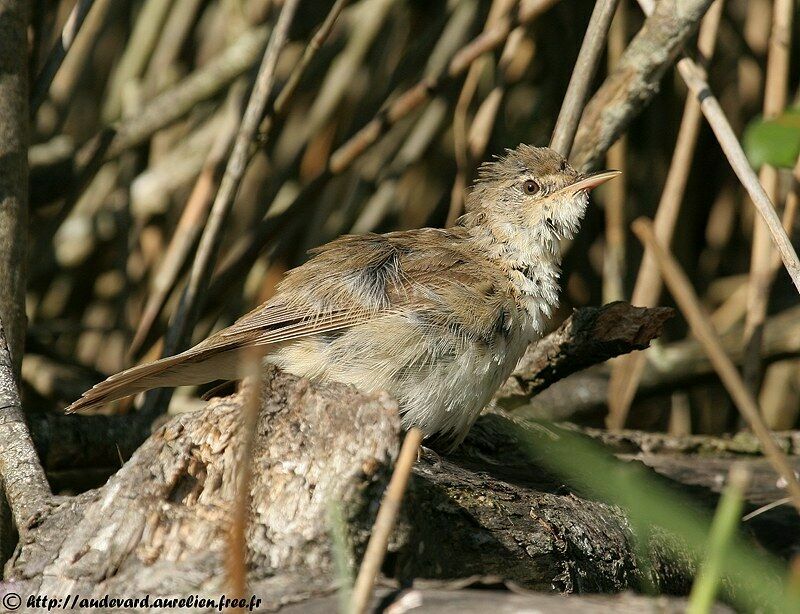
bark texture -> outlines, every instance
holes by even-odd
[[[607,365],[599,365],[556,381],[538,395],[524,395],[524,388],[539,377],[536,360],[531,359],[533,347],[520,363],[513,376],[498,392],[497,400],[503,407],[515,409],[515,413],[531,418],[560,421],[569,420],[576,416],[605,412],[609,372]],[[717,378],[716,373],[703,349],[694,338],[684,340],[660,346],[657,350],[649,353],[638,394],[644,397],[657,395],[676,388],[709,381]],[[794,307],[768,318],[763,329],[762,355],[766,364],[782,359],[800,356],[800,308]],[[743,327],[740,325],[721,336],[725,352],[738,364],[744,360]]]
[[[20,373],[26,326],[25,307],[25,273],[26,257],[28,172],[27,168],[28,120],[27,30],[30,3],[26,0],[0,0],[0,317],[4,324],[16,376]]]
[[[241,411],[245,393],[211,401],[205,410],[176,417],[156,431],[103,487],[72,497],[58,498],[21,530],[20,545],[6,568],[6,577],[17,583],[18,593],[62,595],[79,593],[86,596],[149,594],[165,596],[197,593],[216,596],[226,589],[225,557],[237,474]],[[398,450],[399,432],[396,404],[386,396],[364,395],[342,384],[318,387],[276,371],[267,376],[256,437],[253,470],[251,520],[248,533],[251,590],[275,607],[285,596],[294,600],[332,582],[331,509],[339,508],[351,542],[357,548],[364,544],[391,464]]]
[[[583,169],[595,168],[600,164],[609,148],[658,91],[661,78],[673,64],[676,57],[698,28],[700,21],[713,0],[659,0],[652,15],[646,19],[644,25],[627,47],[615,68],[585,107],[577,132],[571,158],[574,166]]]

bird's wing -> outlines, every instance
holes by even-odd
[[[497,282],[468,255],[455,232],[426,229],[386,235],[345,236],[319,249],[311,260],[290,272],[278,288],[275,298],[183,353],[129,369],[112,376],[89,391],[66,411],[81,410],[152,388],[201,383],[216,379],[236,377],[235,353],[246,348],[265,348],[311,335],[344,329],[392,314],[407,314],[435,332],[438,327],[461,328],[465,338],[488,333],[505,307],[491,297],[503,297],[496,290]]]
[[[314,257],[303,265],[293,270],[279,286],[274,299],[249,313],[196,347],[203,351],[276,344],[316,334],[347,328],[387,315],[409,313],[418,314],[433,325],[461,327],[469,337],[487,337],[513,306],[504,281],[494,269],[465,246],[459,235],[452,231],[425,229],[384,235],[344,236],[314,251]]]

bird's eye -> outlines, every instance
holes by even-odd
[[[523,191],[529,195],[533,195],[539,192],[540,188],[538,184],[534,181],[529,179],[523,183]]]
[[[567,168],[568,164],[566,159],[563,159],[560,165],[560,171],[563,172],[567,170]]]

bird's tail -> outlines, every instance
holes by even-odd
[[[86,392],[76,401],[67,407],[65,411],[69,413],[93,409],[103,404],[155,388],[199,384],[219,379],[236,379],[238,372],[237,353],[233,351],[199,352],[194,349],[186,352],[149,363],[136,366],[111,376]]]

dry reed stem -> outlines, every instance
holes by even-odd
[[[724,332],[734,326],[746,312],[747,290],[747,284],[743,283],[717,308],[712,318],[718,331]],[[782,224],[788,235],[793,229],[797,213],[800,196],[800,157],[798,157],[793,170],[791,187],[786,200],[782,217]],[[771,251],[770,272],[773,277],[777,274],[782,264],[780,256],[777,252]]]
[[[799,155],[792,172],[792,184],[786,199],[782,218],[782,222],[787,234],[791,232],[797,216],[798,206],[800,199],[800,157]],[[774,277],[781,265],[780,255],[773,251],[771,253],[771,272]]]
[[[763,446],[764,454],[778,474],[786,481],[788,491],[796,508],[800,513],[800,485],[792,467],[783,451],[779,448],[762,418],[757,402],[745,385],[734,364],[723,348],[722,343],[692,286],[690,281],[668,249],[656,236],[652,222],[645,218],[639,218],[632,225],[633,231],[645,247],[655,258],[664,281],[688,323],[695,337],[703,348],[721,380],[741,414]]]
[[[381,568],[391,534],[401,507],[402,501],[423,437],[422,430],[413,426],[407,433],[402,445],[394,470],[376,518],[372,532],[353,589],[350,610],[350,614],[363,614],[368,607],[374,583]]]
[[[249,521],[251,504],[252,460],[259,413],[261,405],[261,379],[263,375],[260,356],[255,352],[245,354],[241,368],[242,379],[250,384],[243,387],[246,395],[241,418],[239,451],[237,462],[237,484],[230,529],[226,561],[227,585],[233,598],[241,598],[245,596],[247,588],[247,530]]]
[[[229,151],[239,125],[240,101],[244,94],[242,88],[233,87],[228,102],[230,119],[224,122],[206,159],[187,201],[166,251],[151,282],[148,297],[128,352],[129,360],[133,359],[139,352],[149,335],[178,279],[207,218],[209,208],[219,186],[219,171]]]
[[[568,158],[588,94],[591,83],[604,47],[609,28],[619,0],[598,0],[595,4],[569,83],[556,123],[550,144],[551,148]]]
[[[655,216],[654,225],[656,234],[666,245],[671,242],[689,176],[702,118],[700,105],[690,93],[686,99],[682,118],[672,158]],[[614,360],[609,386],[607,427],[613,430],[623,429],[628,413],[644,369],[646,358],[645,352],[634,352]],[[655,260],[650,255],[645,254],[640,265],[631,300],[635,306],[655,306],[661,293],[662,283]],[[713,55],[724,4],[723,0],[716,0],[702,21],[697,47],[706,64]]]
[[[606,227],[604,257],[603,284],[603,304],[625,299],[624,281],[625,275],[625,237],[626,233],[625,204],[627,199],[625,174],[627,153],[627,138],[623,134],[607,153],[607,167],[619,170],[624,174],[616,181],[610,182],[605,189],[605,223]],[[627,4],[623,0],[618,6],[608,34],[608,67],[609,73],[615,68],[625,49],[627,37]]]
[[[179,60],[181,51],[190,35],[199,11],[203,9],[203,0],[176,0],[167,17],[160,36],[150,58],[145,74],[146,88],[148,96],[158,92],[171,76],[171,69]]]
[[[137,16],[133,29],[122,56],[113,71],[109,81],[106,99],[102,111],[102,116],[105,123],[109,124],[121,117],[124,109],[123,100],[130,82],[137,80],[142,76],[156,46],[161,31],[173,4],[173,0],[145,0]]]
[[[47,116],[40,112],[38,130],[44,135],[54,135],[60,130],[80,79],[87,67],[113,6],[114,0],[94,0],[92,9],[86,17],[80,30],[77,34],[59,68],[52,78],[45,96],[43,109],[47,111]]]
[[[50,51],[44,64],[31,87],[29,114],[31,118],[35,117],[37,111],[46,98],[52,82],[74,41],[93,5],[94,0],[78,0],[71,10],[60,35]]]
[[[745,323],[745,341],[748,346],[745,375],[751,385],[756,386],[759,368],[760,333],[766,314],[770,291],[774,278],[771,265],[772,250],[767,229],[761,219],[755,218],[754,223],[750,275],[748,283],[747,308]],[[763,115],[764,119],[772,119],[781,113],[786,105],[788,94],[792,23],[795,0],[775,0],[773,11],[764,94]],[[760,181],[773,204],[777,203],[780,193],[780,176],[774,167],[763,165],[759,175]]]
[[[164,356],[172,355],[187,344],[199,314],[222,237],[226,217],[231,208],[248,160],[250,147],[267,103],[268,97],[273,87],[277,61],[287,39],[288,30],[300,0],[286,0],[264,54],[252,92],[234,143],[233,149],[197,249],[187,285],[167,335]]]
[[[272,107],[272,111],[264,118],[259,129],[259,140],[266,140],[276,117],[282,116],[287,109],[289,103],[294,95],[304,73],[317,53],[329,36],[342,11],[350,0],[336,0],[325,19],[304,50],[301,60],[294,67],[286,83],[278,95]]]

